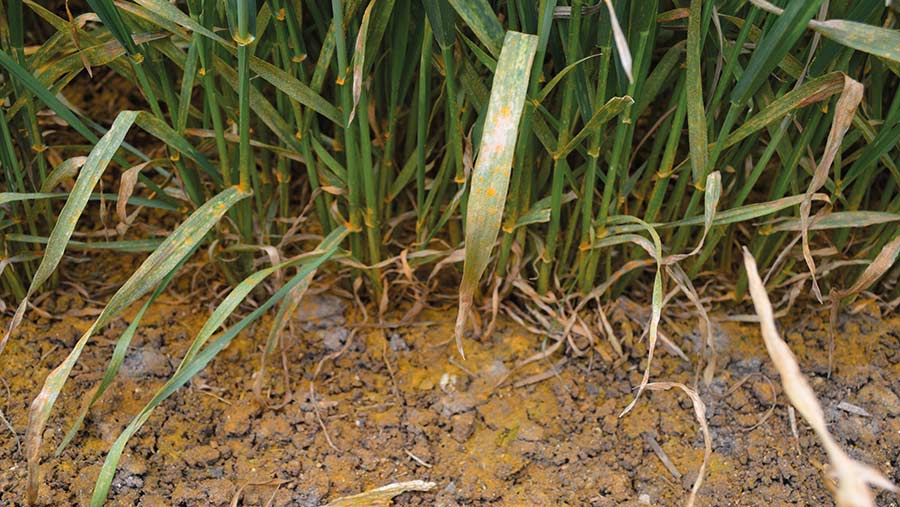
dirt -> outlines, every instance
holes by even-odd
[[[515,365],[550,344],[510,322],[502,322],[488,340],[466,340],[467,361],[459,361],[452,340],[454,308],[427,309],[412,326],[379,328],[361,324],[352,303],[326,293],[307,297],[282,341],[286,375],[279,353],[269,364],[261,403],[251,391],[268,327],[267,319],[235,340],[207,369],[163,404],[128,445],[110,492],[109,505],[172,506],[225,506],[239,493],[238,505],[314,506],[391,483],[418,479],[435,482],[433,491],[404,493],[394,499],[394,505],[476,506],[481,505],[683,505],[703,458],[703,441],[689,399],[679,391],[647,392],[629,415],[618,417],[633,397],[646,361],[646,346],[638,340],[641,331],[612,320],[624,343],[626,356],[607,363],[602,356],[617,357],[605,341],[581,356],[559,354],[518,369]],[[833,505],[825,470],[827,460],[809,428],[800,420],[794,437],[785,398],[755,325],[727,322],[720,311],[715,325],[720,365],[710,386],[698,380],[696,322],[671,322],[667,329],[692,362],[661,349],[653,366],[653,380],[678,381],[698,388],[707,410],[713,450],[697,505]],[[114,385],[92,410],[77,439],[58,457],[51,457],[90,388],[98,383],[116,341],[136,311],[114,322],[88,346],[57,403],[44,435],[40,505],[86,505],[109,444],[174,370],[209,310],[192,298],[164,295],[145,317]],[[820,398],[833,433],[852,456],[877,467],[895,482],[900,480],[900,364],[900,318],[882,318],[872,306],[842,318],[833,371],[828,379],[827,314],[817,310],[783,323],[783,333]],[[18,436],[0,427],[0,506],[23,505],[25,465],[17,440],[24,439],[28,407],[50,369],[60,363],[82,331],[89,327],[92,302],[72,291],[41,300],[40,309],[62,318],[44,318],[32,312],[1,358],[0,407]],[[897,505],[896,497],[881,493],[878,505]],[[107,268],[99,261],[90,266],[102,274]],[[403,315],[400,307],[384,321]]]

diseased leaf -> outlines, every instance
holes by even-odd
[[[57,224],[53,229],[40,264],[33,278],[26,295],[20,303],[0,344],[0,355],[10,336],[22,320],[30,298],[49,278],[59,263],[69,240],[93,190],[103,173],[137,116],[137,112],[127,111],[119,114],[108,132],[98,142],[86,160],[74,187],[58,217]]]
[[[564,158],[575,149],[589,136],[596,132],[601,128],[609,121],[635,102],[630,96],[612,98],[594,112],[592,116],[579,133],[574,136],[564,147],[553,154],[556,159]]]
[[[501,46],[506,43],[504,36],[504,30],[497,17],[487,0],[448,0],[460,17],[486,47],[493,56],[498,56],[501,52]]]
[[[793,47],[804,31],[807,22],[812,19],[818,10],[822,0],[808,0],[796,2],[789,2],[785,11],[765,34],[764,38],[757,43],[750,60],[743,72],[740,79],[734,87],[731,96],[731,102],[737,104],[745,104],[757,91],[763,82]]]
[[[487,266],[493,246],[496,241],[502,219],[513,155],[530,73],[538,41],[537,37],[510,31],[506,35],[494,78],[478,156],[474,169],[469,197],[466,226],[466,254],[463,278],[460,288],[459,307],[455,331],[455,335],[460,356],[464,357],[462,342],[467,313],[470,309],[480,278]]]
[[[717,170],[707,176],[704,190],[704,212],[703,223],[704,227],[703,232],[695,248],[691,251],[684,254],[670,255],[664,259],[664,264],[674,264],[699,253],[703,246],[710,229],[715,222],[718,204],[721,196],[721,175]]]
[[[688,26],[688,35],[686,53],[686,82],[685,91],[687,103],[687,116],[689,135],[689,149],[694,184],[700,184],[708,169],[708,148],[706,115],[703,100],[702,78],[700,64],[703,41],[701,39],[701,16],[704,0],[691,0],[691,8]]]
[[[251,56],[249,64],[252,71],[257,75],[294,99],[337,124],[341,124],[340,114],[335,106],[330,103],[306,84],[294,78],[284,71],[259,58]],[[252,96],[251,100],[259,100]]]
[[[354,118],[357,106],[361,96],[364,78],[367,35],[373,7],[375,6],[376,1],[372,0],[364,12],[359,31],[355,43],[352,61],[352,108],[350,112],[348,124],[344,127],[348,129]]]
[[[608,12],[617,52],[619,56],[620,62],[625,73],[629,83],[633,82],[632,58],[626,37],[620,26],[616,12],[611,0],[604,0]]]
[[[813,291],[818,300],[822,302],[822,297],[816,278],[816,266],[810,250],[809,242],[808,223],[812,200],[812,195],[820,189],[826,183],[830,168],[841,147],[845,135],[850,127],[857,108],[862,100],[864,85],[848,77],[845,77],[843,90],[835,108],[835,115],[822,158],[814,171],[813,176],[800,207],[800,217],[803,255],[811,274]]]
[[[807,26],[828,38],[848,47],[881,57],[893,62],[900,62],[900,33],[895,29],[890,29],[850,20],[835,19],[822,21],[810,19]],[[765,0],[750,0],[754,4],[767,11],[781,16],[784,10]]]
[[[52,192],[55,187],[64,180],[71,178],[78,174],[79,169],[86,163],[88,157],[78,156],[67,159],[58,165],[44,180],[41,185],[41,192],[44,193]]]
[[[809,223],[808,231],[857,228],[900,221],[900,214],[888,212],[870,211],[844,211],[830,213],[816,220]],[[794,218],[777,223],[772,230],[777,231],[790,231],[797,232],[801,231],[801,222],[799,218]]]
[[[647,364],[644,370],[641,382],[633,399],[620,414],[619,417],[624,416],[634,408],[649,383],[650,371],[659,334],[659,325],[661,318],[664,301],[663,296],[662,270],[665,262],[663,255],[661,239],[653,226],[638,218],[629,216],[610,217],[608,223],[612,225],[632,224],[648,233],[652,237],[652,242],[639,235],[626,234],[609,237],[608,240],[615,240],[620,237],[641,247],[650,254],[656,264],[656,267],[652,289],[651,316],[648,328],[648,355]],[[594,244],[595,248],[602,244],[602,239]]]
[[[219,36],[198,22],[182,12],[176,5],[164,0],[135,0],[136,3],[157,14],[161,17],[189,30],[200,34],[224,46],[228,46],[234,44]]]
[[[886,244],[875,258],[866,268],[852,286],[846,289],[837,291],[832,295],[832,302],[835,303],[842,299],[859,293],[866,289],[874,283],[886,273],[894,265],[900,252],[900,234],[893,239],[893,240]]]
[[[0,65],[9,73],[12,78],[22,85],[39,100],[55,112],[58,116],[91,142],[98,142],[98,137],[65,105],[27,70],[14,61],[6,52],[0,50]]]
[[[149,239],[104,241],[84,242],[70,239],[67,244],[67,250],[76,251],[102,251],[104,250],[127,253],[148,253],[153,251],[161,245],[162,239],[147,238]],[[30,235],[13,233],[6,236],[6,239],[11,242],[29,243],[46,245],[50,240],[46,237],[42,237]]]
[[[900,63],[900,31],[847,20],[829,20],[823,21],[811,20],[809,24],[812,29],[828,38],[848,47],[868,53],[888,60],[893,62]]]
[[[94,332],[106,325],[135,301],[155,287],[177,265],[200,245],[203,237],[235,203],[249,196],[236,187],[230,187],[208,201],[193,213],[155,250],[114,294],[96,320],[77,342],[64,361],[48,375],[40,393],[31,404],[26,439],[26,455],[28,463],[27,497],[32,504],[36,500],[39,482],[40,450],[44,428],[54,404],[79,356]],[[111,142],[117,139],[121,142],[122,129],[134,122],[135,112],[124,112],[118,117],[122,119],[116,129],[110,129],[114,134],[104,143],[99,153],[105,153],[116,148]],[[77,218],[73,209],[71,225],[61,228],[59,243],[54,243],[52,236],[47,251],[58,246],[60,256]],[[89,160],[83,169],[75,187],[91,184],[86,174],[93,174],[93,163]],[[60,220],[55,230],[68,221]],[[58,258],[48,264],[55,268]],[[49,268],[42,272],[48,274],[53,270]],[[46,255],[41,265],[48,261]],[[79,199],[73,202],[73,207],[78,203]]]
[[[843,73],[834,72],[808,81],[773,101],[728,136],[724,143],[723,149],[734,145],[767,126],[779,120],[791,112],[814,103],[820,102],[840,92],[843,88],[846,77]]]
[[[95,486],[91,501],[91,507],[102,507],[107,497],[120,458],[128,441],[143,425],[149,418],[154,409],[201,370],[242,331],[298,285],[316,271],[323,263],[334,255],[340,243],[348,233],[346,227],[340,226],[334,230],[330,236],[324,239],[317,249],[306,256],[297,273],[271,297],[255,310],[225,331],[207,346],[203,347],[252,289],[282,266],[277,266],[262,270],[250,276],[233,289],[226,298],[215,310],[196,337],[175,373],[164,385],[159,388],[153,397],[135,417],[116,439],[107,455]]]

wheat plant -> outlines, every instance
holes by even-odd
[[[459,296],[456,340],[463,357],[468,330],[489,332],[502,301],[535,308],[534,327],[556,337],[568,332],[587,305],[635,287],[648,287],[652,312],[648,326],[651,360],[667,293],[681,290],[705,316],[696,281],[724,278],[734,300],[744,300],[749,278],[739,269],[743,244],[766,270],[769,290],[802,283],[805,292],[836,305],[884,278],[883,293],[896,297],[897,224],[900,219],[900,37],[897,5],[881,0],[837,1],[693,0],[602,0],[595,4],[549,0],[185,0],[88,0],[81,10],[62,1],[6,0],[0,25],[3,113],[0,117],[0,277],[4,299],[15,309],[0,344],[0,354],[23,318],[33,297],[57,283],[57,270],[67,251],[94,250],[147,255],[46,382],[32,405],[26,440],[30,501],[36,500],[44,428],[70,372],[93,335],[133,305],[142,305],[115,348],[106,373],[59,448],[71,443],[91,406],[112,383],[145,311],[190,258],[201,250],[232,287],[195,338],[177,370],[113,444],[96,484],[91,505],[104,504],[121,452],[152,410],[209,363],[237,334],[277,304],[276,331],[319,271],[336,272],[379,312],[402,298],[419,308],[435,293]],[[136,98],[131,110],[99,118],[74,99],[92,80],[112,79]],[[180,225],[164,234],[140,224],[157,217],[173,217]],[[115,203],[115,225],[90,220],[106,202]],[[233,315],[250,294],[263,294],[265,302],[247,314]],[[103,234],[78,234],[85,221]],[[860,266],[878,257],[877,272]],[[649,385],[649,362],[638,395]]]

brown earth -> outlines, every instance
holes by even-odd
[[[283,408],[285,376],[279,356],[272,360],[264,383],[268,406],[263,406],[251,392],[269,321],[238,337],[205,371],[165,402],[129,444],[110,492],[109,505],[228,506],[240,489],[239,505],[314,506],[390,483],[419,479],[435,482],[432,492],[406,493],[394,498],[394,505],[594,505],[683,505],[703,458],[703,441],[688,398],[681,391],[647,392],[631,413],[617,417],[632,398],[646,362],[646,346],[638,341],[641,332],[613,321],[628,354],[613,364],[600,358],[614,353],[605,342],[582,357],[559,354],[516,370],[515,364],[548,346],[540,338],[504,321],[486,342],[466,341],[467,361],[459,362],[452,342],[453,308],[426,310],[414,326],[381,329],[355,325],[353,304],[326,293],[307,297],[284,339],[284,357],[292,395]],[[706,406],[713,450],[697,505],[833,505],[825,473],[826,460],[810,429],[801,420],[794,438],[784,395],[755,325],[717,320],[719,368],[710,387],[698,382],[695,322],[669,322],[668,329],[692,362],[661,349],[653,366],[653,379],[696,385]],[[77,439],[57,458],[51,457],[88,390],[98,382],[116,341],[136,311],[116,321],[88,346],[58,401],[44,436],[40,505],[86,505],[110,443],[176,367],[209,308],[166,294],[146,315],[114,385],[91,412]],[[810,305],[806,319],[783,322],[783,333],[822,402],[831,430],[852,456],[877,467],[895,482],[900,480],[900,332],[900,318],[882,318],[873,304],[842,318],[832,376],[828,379],[827,314]],[[74,292],[41,300],[40,308],[63,319],[44,318],[32,311],[0,359],[0,407],[17,434],[0,427],[0,506],[23,505],[25,466],[19,442],[24,436],[28,407],[50,369],[60,363],[90,321],[87,309],[98,307]],[[87,266],[105,279],[112,267],[98,260]],[[324,362],[310,394],[313,372],[324,357],[342,351],[338,358]],[[882,492],[878,505],[897,505],[897,497]]]

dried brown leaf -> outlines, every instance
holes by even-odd
[[[755,260],[745,246],[743,250],[745,267],[748,275],[751,297],[760,320],[761,333],[768,352],[780,376],[784,391],[792,404],[812,428],[825,449],[837,479],[838,487],[835,494],[838,507],[874,507],[874,496],[868,485],[873,485],[895,492],[897,488],[878,471],[851,458],[838,444],[828,430],[823,411],[811,387],[799,367],[794,355],[777,331],[771,303],[758,273]]]
[[[687,507],[693,507],[698,492],[702,484],[708,462],[712,453],[712,443],[705,413],[706,407],[697,392],[680,383],[674,382],[654,382],[646,385],[647,390],[668,390],[672,388],[678,388],[688,395],[692,402],[694,414],[700,426],[704,439],[704,457],[686,504]]]
[[[848,76],[844,76],[844,82],[843,89],[836,105],[834,118],[823,155],[814,172],[800,209],[801,230],[803,255],[812,276],[812,285],[813,291],[819,301],[822,301],[821,293],[815,276],[816,270],[815,262],[810,251],[809,240],[809,218],[812,201],[812,195],[825,185],[831,165],[840,149],[844,137],[850,127],[857,108],[861,102],[864,88],[862,84],[854,80]]]
[[[360,494],[340,498],[332,502],[328,503],[325,507],[388,507],[391,503],[394,497],[403,493],[411,491],[420,492],[426,492],[431,490],[437,485],[433,482],[428,482],[420,480],[412,480],[414,481],[399,482],[376,488]]]

